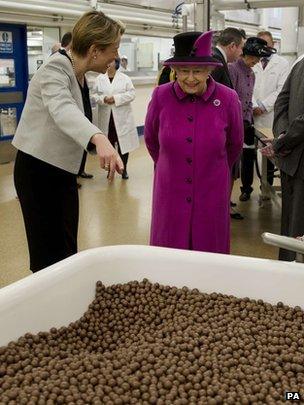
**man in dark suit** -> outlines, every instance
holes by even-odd
[[[214,79],[218,82],[230,88],[234,88],[229,74],[227,63],[235,62],[240,57],[245,42],[246,36],[245,32],[236,28],[227,28],[222,31],[216,41],[216,46],[213,51],[213,56],[221,62],[222,66],[216,68],[211,74]],[[239,163],[233,167],[231,191],[233,187],[234,180],[239,177]],[[232,219],[243,219],[243,216],[238,212],[233,209],[234,203],[231,203],[232,206],[230,215]]]
[[[281,171],[282,201],[281,228],[281,235],[291,237],[302,236],[304,233],[304,154],[304,103],[302,102],[304,95],[304,59],[294,66],[285,83],[278,97],[274,107],[274,114],[273,131],[275,138],[274,142],[268,146],[262,149],[262,153],[271,157],[276,156],[277,164]],[[295,253],[284,249],[280,249],[279,260],[291,261],[295,260]]]
[[[214,49],[213,56],[221,62],[224,65],[216,68],[212,73],[212,77],[218,82],[227,86],[227,87],[234,88],[230,79],[227,63],[235,62],[240,56],[245,42],[246,37],[244,31],[234,28],[227,28],[222,31],[216,42],[216,46]]]

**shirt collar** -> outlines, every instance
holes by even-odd
[[[205,101],[206,101],[210,98],[214,91],[216,86],[215,87],[215,82],[213,78],[210,75],[207,80],[207,88],[205,92],[202,95],[198,96],[194,96],[200,99],[201,98]],[[177,98],[181,100],[187,97],[191,96],[183,91],[177,81],[175,81],[173,85],[174,87],[174,91]]]
[[[227,57],[225,50],[218,45],[215,47],[220,51],[226,62],[226,63],[228,62]]]
[[[260,59],[260,63],[262,60],[268,60],[268,64],[270,61],[271,60],[273,60],[273,56],[275,55],[271,55],[268,57],[263,57]]]

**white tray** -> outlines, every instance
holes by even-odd
[[[134,245],[105,247],[84,251],[8,286],[0,289],[0,347],[28,332],[48,331],[51,327],[64,326],[80,318],[94,297],[96,281],[101,280],[106,285],[147,278],[151,281],[179,287],[186,286],[199,289],[207,293],[216,292],[242,297],[259,298],[271,303],[282,301],[288,305],[304,307],[304,265],[300,264],[252,258],[169,249]]]

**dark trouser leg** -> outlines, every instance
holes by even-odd
[[[124,166],[124,170],[126,173],[127,169],[127,165],[129,156],[129,153],[122,154],[119,144],[118,142],[118,152],[123,162]]]
[[[78,174],[79,175],[83,173],[84,171],[85,173],[85,166],[87,157],[87,153],[85,150],[83,156],[82,160]]]
[[[241,159],[241,178],[242,184],[241,191],[250,194],[253,190],[252,186],[253,182],[254,167],[255,153],[255,149],[244,148],[243,153]]]
[[[74,182],[69,182],[66,185],[66,190],[63,191],[62,196],[63,200],[62,205],[63,235],[64,245],[63,253],[62,254],[65,258],[77,253],[78,248],[77,247],[78,223],[79,219],[79,200],[77,187],[76,176]]]
[[[267,180],[270,185],[273,185],[274,179],[274,170],[275,166],[273,164],[270,160],[267,160]]]
[[[304,193],[304,181],[290,176],[285,173],[281,172],[282,200],[281,235],[293,237],[304,235],[304,213],[303,209]],[[295,260],[296,254],[288,250],[280,249],[279,256],[279,260],[291,261]]]
[[[30,255],[30,269],[34,272],[38,271],[59,261],[77,252],[78,210],[78,196],[76,176],[34,158],[21,152],[18,152],[15,164],[14,176],[15,186],[22,210]]]
[[[289,236],[290,213],[292,202],[292,183],[290,180],[288,175],[281,171],[281,183],[282,199],[281,222],[281,236]],[[279,249],[279,260],[283,260],[290,261],[294,260],[294,255],[290,251],[283,249]]]

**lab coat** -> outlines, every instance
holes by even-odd
[[[117,71],[111,84],[108,74],[100,74],[97,78],[93,87],[92,96],[98,106],[98,125],[102,133],[108,136],[109,123],[111,112],[112,111],[114,121],[120,148],[123,155],[136,149],[139,145],[138,133],[136,128],[133,114],[131,104],[135,97],[135,90],[131,80],[128,76],[118,71]],[[114,96],[115,103],[110,105],[103,102],[106,96]]]
[[[261,62],[255,65],[253,69],[256,78],[253,96],[253,108],[259,107],[258,100],[262,103],[266,110],[264,114],[260,116],[254,116],[254,123],[257,128],[272,128],[274,113],[273,111],[275,102],[280,92],[289,73],[289,64],[287,60],[275,53],[270,59],[264,71]]]

